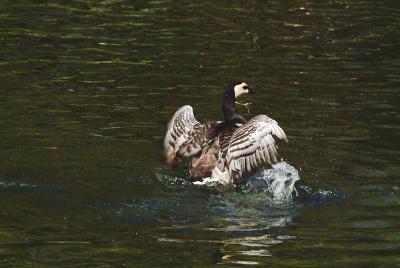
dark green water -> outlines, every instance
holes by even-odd
[[[400,107],[400,5],[399,1],[219,1],[127,1],[123,0],[85,1],[0,1],[0,267],[208,267],[257,265],[271,267],[400,267]],[[291,202],[276,202],[262,192],[239,191],[231,193],[185,184],[186,168],[168,172],[162,168],[161,142],[167,122],[175,110],[186,103],[192,105],[199,121],[220,119],[219,95],[227,82],[240,79],[257,88],[258,95],[245,99],[253,103],[250,114],[267,114],[277,120],[288,135],[290,143],[280,147],[281,156],[298,170],[301,178],[297,186],[298,195]]]

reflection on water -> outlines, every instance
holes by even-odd
[[[272,169],[262,170],[251,176],[245,184],[240,186],[235,192],[226,192],[226,189],[213,186],[215,192],[210,195],[208,203],[208,220],[203,224],[196,223],[193,227],[186,222],[183,226],[175,225],[174,228],[187,227],[196,229],[199,224],[200,232],[217,233],[221,234],[226,239],[201,241],[207,243],[217,244],[221,251],[222,256],[218,263],[225,263],[249,265],[260,264],[256,261],[245,260],[247,256],[264,257],[273,255],[268,249],[270,246],[279,244],[290,239],[295,239],[295,236],[279,235],[271,235],[271,229],[285,227],[298,212],[298,205],[292,202],[292,197],[296,192],[294,186],[299,179],[298,172],[294,167],[284,162],[274,165]],[[175,233],[173,238],[164,235],[156,238],[161,242],[178,243],[198,243],[199,239],[175,238],[180,236]],[[184,178],[171,177],[164,174],[159,174],[159,179],[170,185],[169,187],[175,187],[177,181],[184,183]],[[206,191],[212,189],[203,186],[202,189]],[[185,184],[190,187],[188,183]]]
[[[2,1],[0,8],[0,157],[0,265],[21,267],[34,266],[170,267],[240,265],[319,267],[336,265],[348,267],[383,266],[392,267],[398,264],[399,230],[399,109],[398,100],[400,84],[400,10],[399,1],[390,0],[320,1],[301,0],[297,1],[142,1],[108,0],[28,1]],[[237,107],[246,118],[259,114],[266,114],[277,120],[291,142],[280,149],[281,157],[297,170],[301,180],[296,181],[295,171],[287,184],[272,179],[279,169],[262,171],[232,193],[217,188],[199,187],[186,183],[187,167],[169,171],[162,169],[161,143],[166,123],[177,108],[185,104],[191,104],[199,121],[222,119],[219,105],[221,91],[228,81],[241,79],[257,89],[257,95],[247,100],[253,104],[249,115],[244,107]],[[282,191],[295,186],[295,193]]]

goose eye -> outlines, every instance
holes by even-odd
[[[248,85],[244,85],[246,86],[243,86],[243,89],[248,89]]]

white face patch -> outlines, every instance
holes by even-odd
[[[241,84],[235,86],[234,89],[235,94],[235,98],[238,98],[240,95],[249,93],[248,86],[246,83],[242,82]],[[244,88],[245,87],[247,88]]]

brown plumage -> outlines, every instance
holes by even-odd
[[[270,164],[278,162],[277,151],[277,146],[275,142],[274,137],[287,141],[285,133],[279,126],[276,121],[265,115],[259,115],[247,122],[244,118],[237,114],[234,108],[234,102],[239,95],[249,92],[248,87],[245,83],[235,83],[226,90],[223,95],[223,103],[224,121],[216,122],[199,123],[194,116],[192,107],[187,105],[182,107],[177,111],[169,122],[164,142],[165,165],[168,167],[174,167],[180,163],[185,158],[192,158],[190,165],[190,181],[201,181],[203,178],[212,176],[215,169],[218,169],[219,173],[227,173],[228,178],[230,183],[238,183],[244,175],[256,169],[263,164]]]

